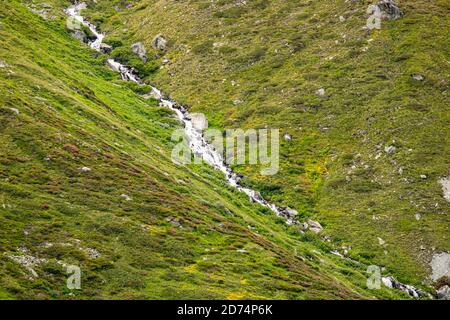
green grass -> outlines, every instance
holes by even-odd
[[[172,163],[170,155],[174,143],[170,139],[172,131],[180,126],[172,114],[152,100],[146,100],[135,93],[138,89],[120,80],[119,75],[105,67],[106,57],[91,50],[71,37],[64,27],[65,17],[61,10],[67,5],[66,1],[52,1],[54,19],[47,21],[30,12],[21,2],[14,0],[3,4],[0,10],[0,59],[4,67],[0,68],[0,232],[0,299],[7,299],[197,299],[305,299],[408,298],[400,292],[386,289],[370,290],[366,287],[366,268],[328,253],[337,244],[324,242],[320,237],[309,233],[303,235],[294,227],[289,227],[272,213],[248,201],[245,195],[228,186],[220,173],[205,165],[179,166]],[[66,289],[67,275],[61,263],[77,265],[82,269],[81,290]],[[28,255],[46,260],[33,267],[39,277],[33,278],[28,270],[11,259],[9,255]],[[304,164],[307,171],[321,170],[318,164],[317,168]],[[100,253],[99,257],[91,256],[93,249]],[[93,171],[81,172],[81,167],[88,167]],[[268,194],[274,188],[265,183]],[[133,198],[127,202],[122,194]]]
[[[448,92],[448,3],[444,1],[398,1],[406,16],[396,21],[383,21],[381,30],[366,31],[366,7],[376,1],[248,1],[245,6],[234,1],[143,1],[113,13],[106,1],[90,2],[89,15],[104,15],[102,27],[112,39],[121,38],[125,46],[140,40],[150,49],[153,36],[163,34],[169,41],[169,47],[165,55],[171,62],[149,78],[178,101],[191,106],[193,111],[206,113],[211,126],[219,128],[279,128],[293,136],[292,142],[282,142],[280,171],[276,176],[260,177],[259,168],[247,166],[234,168],[247,176],[245,184],[261,189],[268,199],[298,209],[302,218],[312,217],[325,225],[325,232],[338,242],[352,247],[351,254],[371,264],[382,265],[405,282],[419,283],[428,281],[430,258],[434,252],[445,251],[450,247],[448,233],[450,204],[444,200],[438,178],[448,175],[449,135]],[[384,147],[395,144],[397,152],[390,156],[385,154]],[[423,75],[425,81],[416,81],[411,76],[414,72]],[[315,92],[320,88],[325,88],[325,97],[319,97]],[[385,246],[379,246],[377,236],[387,241]],[[413,217],[418,212],[424,217],[418,221]],[[163,54],[152,52],[157,59],[163,59]],[[427,174],[426,181],[419,177]]]

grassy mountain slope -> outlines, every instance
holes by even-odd
[[[280,174],[269,177],[260,176],[257,168],[243,166],[235,168],[247,176],[246,184],[262,191],[265,197],[297,209],[304,218],[313,217],[325,225],[325,231],[344,246],[351,246],[350,255],[374,264],[385,266],[406,281],[426,281],[429,271],[428,263],[433,253],[449,250],[449,203],[444,200],[438,178],[449,175],[448,48],[448,1],[397,1],[406,16],[394,21],[383,20],[381,30],[364,30],[367,18],[366,7],[376,1],[292,1],[272,0],[238,1],[230,0],[208,1],[144,1],[89,1],[88,15],[108,32],[110,39],[121,39],[125,46],[137,41],[143,42],[158,62],[166,58],[171,61],[148,79],[156,83],[178,100],[207,115],[212,125],[221,128],[259,128],[267,126],[281,129],[292,136],[294,140],[282,142]],[[162,34],[170,43],[164,53],[151,49],[151,43],[156,34]],[[414,80],[413,74],[423,75],[424,81]],[[395,146],[395,152],[388,154],[384,149]],[[326,91],[323,96],[316,93],[321,87]]]
[[[302,234],[272,213],[252,203],[242,194],[227,186],[221,174],[204,165],[184,167],[174,165],[170,159],[172,131],[180,126],[171,113],[152,100],[145,100],[133,91],[131,87],[105,66],[106,55],[100,55],[70,36],[64,27],[65,17],[61,10],[67,1],[48,1],[52,6],[46,20],[31,12],[21,1],[2,1],[0,12],[0,189],[0,298],[58,299],[121,298],[204,298],[273,298],[277,299],[332,298],[407,298],[402,292],[387,289],[369,290],[366,286],[366,266],[329,254],[334,244],[323,242],[318,236],[308,233]],[[64,265],[75,265],[81,267],[81,290],[66,289],[67,274]]]

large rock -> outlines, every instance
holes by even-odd
[[[101,43],[99,47],[100,51],[101,51],[106,54],[111,52],[113,48],[113,47],[107,44],[103,43]]]
[[[194,113],[190,114],[192,124],[194,128],[198,131],[203,131],[208,128],[208,121],[204,114],[200,113]]]
[[[291,208],[287,207],[282,207],[284,208],[280,208],[280,215],[286,218],[291,220],[291,219],[295,218],[298,214],[299,213],[295,210]]]
[[[307,223],[309,227],[310,230],[314,233],[319,233],[321,232],[323,228],[319,222],[312,220],[308,220]]]
[[[381,0],[376,6],[378,7],[381,13],[381,17],[382,19],[386,19],[393,20],[398,19],[404,15],[394,0]]]
[[[140,42],[138,42],[133,44],[132,43],[131,48],[132,52],[138,56],[144,62],[148,61],[146,56],[147,52],[145,46]]]
[[[442,178],[438,181],[441,185],[442,186],[443,196],[446,201],[450,202],[450,177],[446,177],[448,178]]]
[[[80,40],[81,42],[85,42],[86,44],[87,40],[87,37],[85,33],[83,31],[79,30],[76,30],[72,32],[71,35],[73,37],[76,39]]]
[[[396,152],[397,150],[397,148],[395,146],[391,145],[390,146],[386,146],[385,149],[384,148],[386,154],[390,155]]]
[[[154,38],[152,42],[152,46],[156,49],[161,51],[165,51],[167,47],[167,41],[163,36],[159,34]]]
[[[89,43],[95,41],[97,38],[89,29],[80,27],[79,29],[76,29],[71,32],[71,36],[85,43]]]
[[[440,300],[450,300],[450,287],[447,285],[444,286],[440,288],[436,291],[437,297]]]
[[[433,281],[437,281],[442,278],[446,277],[450,278],[450,253],[445,252],[441,252],[433,255],[430,265],[432,270],[432,274],[431,277]]]

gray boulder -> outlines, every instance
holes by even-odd
[[[113,48],[113,47],[107,44],[103,43],[101,43],[99,48],[101,52],[106,53],[106,54],[111,52]]]
[[[450,288],[447,284],[436,291],[437,295],[437,298],[440,300],[450,300]]]
[[[133,44],[132,43],[131,48],[132,52],[138,56],[144,62],[148,61],[146,56],[147,52],[145,46],[140,42],[138,42]]]
[[[422,81],[424,80],[424,76],[423,75],[414,73],[415,74],[411,74],[411,76],[414,80],[418,81]]]
[[[401,18],[404,14],[398,6],[394,0],[381,0],[376,6],[379,8],[382,15],[382,18],[385,19],[393,20]]]
[[[282,207],[284,208],[280,208],[280,214],[284,217],[288,219],[292,219],[298,215],[298,212],[295,210],[291,208],[287,207]]]
[[[391,145],[390,146],[386,146],[385,149],[385,153],[389,155],[394,153],[398,150],[397,149],[395,146]]]
[[[450,202],[450,177],[446,177],[448,178],[442,178],[438,181],[441,186],[442,186],[443,196],[446,201]]]
[[[167,40],[160,34],[153,39],[152,43],[152,47],[156,49],[161,51],[165,51],[167,47]]]
[[[82,31],[80,30],[76,30],[72,32],[71,35],[73,37],[76,39],[80,40],[82,42],[87,42],[87,38],[86,34]]]
[[[444,252],[439,252],[441,253],[436,253],[434,254],[430,263],[431,269],[432,269],[432,273],[431,277],[433,281],[437,281],[443,277],[447,277],[450,278],[450,253]]]
[[[321,224],[319,222],[312,220],[308,220],[307,223],[309,225],[309,229],[314,233],[319,233],[321,232],[323,228]]]

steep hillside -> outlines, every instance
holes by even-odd
[[[179,166],[173,164],[170,155],[174,144],[171,140],[172,131],[180,126],[171,111],[136,93],[144,90],[121,80],[118,74],[107,68],[105,62],[107,56],[93,51],[70,35],[65,28],[67,18],[62,11],[69,3],[65,1],[48,1],[44,7],[33,1],[2,1],[0,11],[0,196],[0,298],[59,299],[124,298],[184,299],[199,298],[205,299],[270,298],[280,299],[331,298],[408,298],[402,291],[386,289],[370,290],[366,287],[366,265],[330,254],[335,247],[309,231],[303,234],[295,227],[288,227],[284,220],[258,205],[251,203],[245,195],[228,186],[220,173],[205,165]],[[66,287],[68,265],[81,267],[81,290],[71,290]]]
[[[448,44],[448,1],[397,1],[404,16],[395,20],[382,20],[381,29],[367,30],[367,6],[378,1],[295,1],[273,0],[237,1],[231,0],[205,1],[88,1],[87,15],[108,33],[106,41],[116,45],[120,39],[119,53],[138,41],[143,42],[152,61],[163,65],[158,72],[147,77],[193,110],[205,113],[213,126],[220,128],[279,128],[293,138],[283,142],[281,150],[281,170],[276,176],[260,177],[258,168],[241,166],[235,169],[247,176],[246,184],[262,191],[263,196],[280,204],[291,206],[300,212],[300,220],[313,217],[325,226],[325,232],[344,247],[351,247],[350,256],[367,263],[384,266],[403,280],[414,282],[428,281],[431,256],[450,249],[449,226],[450,204],[444,199],[439,179],[449,175]],[[152,42],[158,34],[168,41],[165,50],[152,49]]]

